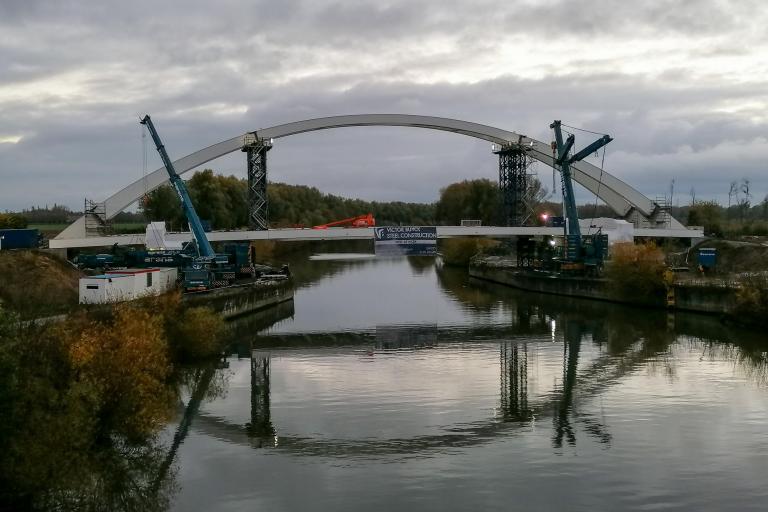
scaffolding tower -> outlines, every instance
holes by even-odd
[[[104,202],[98,202],[88,199],[84,199],[84,219],[86,236],[104,236],[112,233],[112,223],[107,219],[106,212],[106,206]]]
[[[655,200],[656,208],[656,227],[669,229],[671,225],[671,199],[665,196],[657,196]]]
[[[260,139],[255,133],[248,133],[245,138],[242,150],[247,154],[249,226],[251,230],[268,230],[267,167],[267,153],[272,147],[271,140]]]
[[[523,226],[531,216],[533,208],[532,202],[529,196],[529,168],[534,160],[527,153],[525,148],[519,144],[511,144],[502,146],[494,146],[493,152],[499,156],[499,182],[501,209],[501,223],[506,226]]]

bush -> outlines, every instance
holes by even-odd
[[[162,319],[163,327],[172,360],[182,362],[188,362],[217,356],[223,347],[223,340],[224,322],[219,314],[206,307],[199,307],[185,308],[179,291],[145,298],[137,303],[138,307],[151,312]]]
[[[768,276],[753,277],[753,276],[748,278],[744,278],[736,293],[736,303],[734,307],[734,316],[740,323],[756,325],[768,326]]]
[[[456,238],[441,240],[440,249],[444,263],[451,266],[468,266],[471,258],[480,252],[489,249],[498,245],[498,241],[480,238]]]
[[[22,229],[27,227],[28,223],[26,218],[20,215],[12,213],[0,213],[0,229]]]
[[[207,307],[194,307],[185,310],[179,318],[175,320],[176,324],[173,334],[178,359],[186,361],[203,359],[218,355],[222,349],[221,336],[224,326],[222,317]]]
[[[663,303],[666,290],[663,276],[665,268],[663,252],[653,243],[637,245],[630,243],[617,243],[612,246],[611,253],[611,258],[606,268],[605,276],[608,280],[609,295],[616,300],[638,303],[658,305]]]

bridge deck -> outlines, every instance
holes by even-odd
[[[266,231],[250,231],[246,230],[230,231],[214,231],[207,233],[210,242],[264,240],[293,241],[349,240],[372,240],[374,236],[374,228],[332,228],[323,230],[307,228],[301,229],[288,228],[290,229],[273,229]],[[487,227],[437,226],[437,238],[474,237],[488,237],[499,238],[526,235],[546,235],[557,236],[563,234],[563,228],[541,227]],[[50,247],[54,249],[100,247],[107,247],[116,244],[121,246],[144,245],[146,236],[142,233],[107,236],[50,240]],[[705,235],[701,229],[635,229],[633,234],[637,237],[676,238],[701,238]],[[193,235],[189,232],[167,233],[167,241],[191,241]]]

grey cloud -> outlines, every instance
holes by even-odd
[[[104,198],[141,175],[141,144],[137,115],[152,113],[172,155],[178,157],[242,132],[300,119],[349,113],[394,112],[444,116],[491,124],[547,140],[552,118],[616,136],[608,151],[608,168],[652,197],[667,188],[667,176],[676,176],[679,183],[696,183],[700,197],[717,194],[732,177],[753,176],[754,190],[768,190],[768,181],[759,174],[759,162],[767,156],[757,138],[766,132],[766,120],[752,111],[726,113],[720,107],[730,102],[766,103],[766,79],[736,81],[716,75],[692,75],[685,58],[675,67],[648,74],[621,74],[618,62],[584,53],[574,40],[625,37],[631,44],[672,33],[702,40],[694,59],[722,58],[757,37],[763,10],[743,2],[724,8],[720,3],[701,0],[692,3],[650,2],[549,2],[545,5],[531,2],[350,2],[293,0],[255,3],[189,1],[181,5],[145,1],[84,7],[80,2],[13,2],[0,5],[0,71],[3,85],[25,90],[34,79],[62,80],[67,73],[80,73],[83,90],[70,94],[50,88],[29,99],[0,101],[0,136],[23,135],[19,144],[0,144],[0,209],[57,201],[79,208],[83,197]],[[454,135],[413,130],[369,128],[302,135],[279,141],[270,157],[272,179],[315,185],[324,191],[376,199],[433,200],[441,186],[468,177],[494,177],[496,164],[488,144]],[[442,77],[446,70],[462,70],[476,60],[496,55],[505,36],[518,34],[531,38],[543,47],[566,36],[576,47],[556,61],[540,63],[547,76],[537,80],[515,77],[514,61],[501,65],[497,76],[449,83]],[[234,155],[210,164],[221,171],[244,174],[242,155]],[[447,51],[423,52],[427,42],[448,40]],[[245,110],[217,113],[214,104]],[[747,158],[737,152],[728,159],[729,149],[750,152]],[[152,150],[150,171],[160,165]],[[419,72],[435,78],[416,82]]]

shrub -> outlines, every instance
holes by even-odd
[[[768,326],[768,276],[752,277],[742,279],[741,285],[736,292],[736,303],[734,307],[734,316],[740,323],[758,325]]]
[[[468,266],[472,257],[484,250],[498,245],[497,241],[481,238],[455,238],[441,241],[440,249],[444,263],[451,266]]]
[[[173,344],[176,348],[178,359],[187,361],[203,359],[218,355],[222,348],[221,336],[225,325],[220,315],[206,307],[194,307],[184,310],[180,318],[175,320],[176,324],[172,336],[174,337]]]
[[[662,304],[664,299],[666,288],[663,276],[665,268],[663,252],[653,243],[641,244],[636,245],[632,243],[617,243],[612,246],[611,253],[611,258],[606,268],[605,276],[608,280],[609,295],[616,300],[648,304]]]

